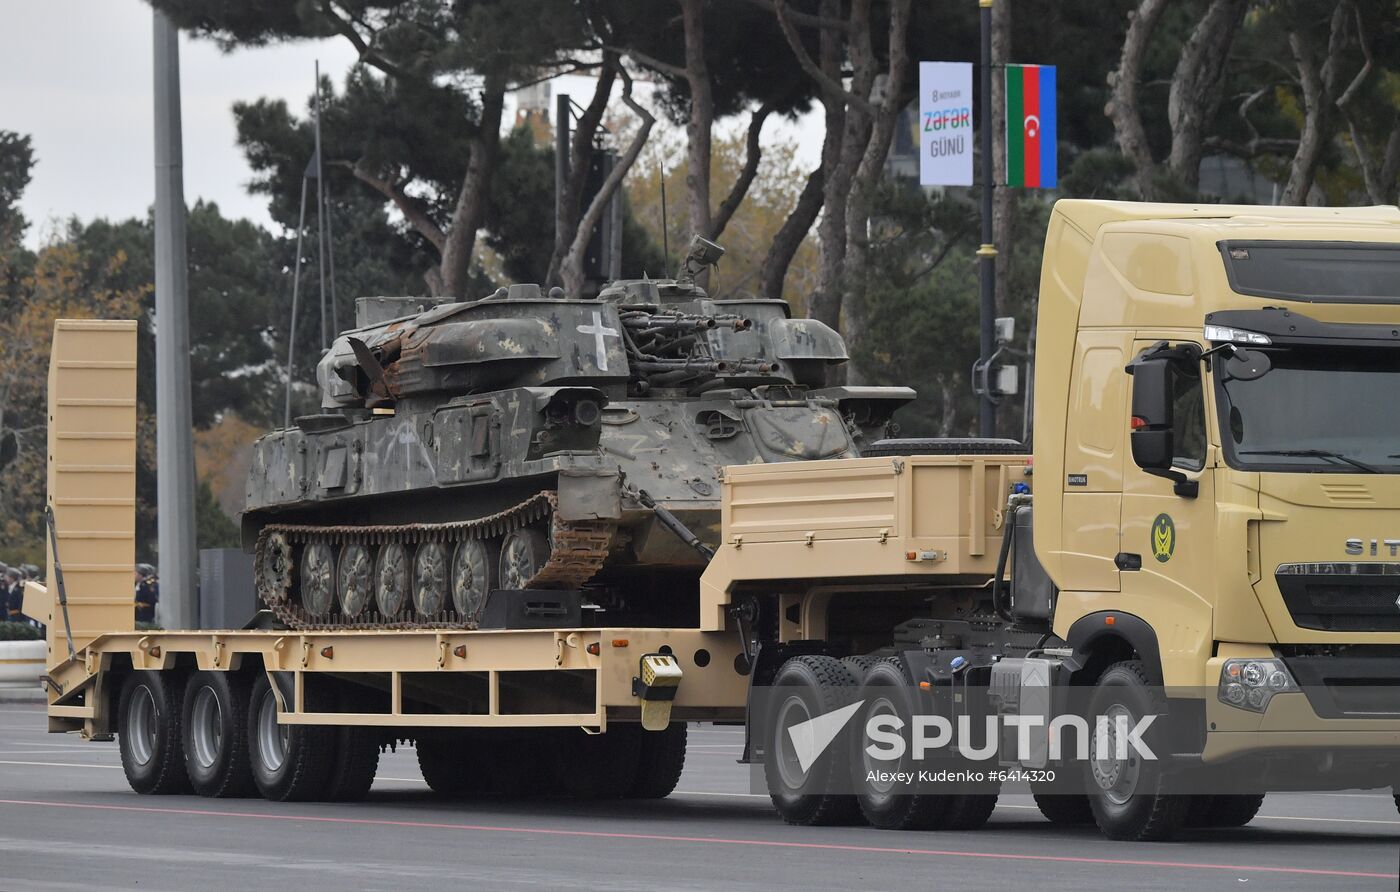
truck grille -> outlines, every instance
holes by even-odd
[[[1324,718],[1360,718],[1393,719],[1400,715],[1400,645],[1279,645],[1275,650],[1287,666],[1318,716]]]
[[[1301,628],[1328,631],[1400,631],[1400,563],[1338,563],[1283,564],[1276,569],[1276,579],[1283,599],[1296,625]]]

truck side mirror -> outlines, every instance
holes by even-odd
[[[1172,481],[1175,494],[1188,498],[1196,498],[1199,484],[1173,468],[1174,446],[1174,407],[1172,377],[1175,371],[1172,364],[1181,361],[1179,356],[1149,352],[1128,365],[1125,370],[1134,378],[1132,389],[1131,449],[1134,462],[1146,472]]]
[[[1134,462],[1145,470],[1166,470],[1171,468],[1173,452],[1173,408],[1170,361],[1166,357],[1141,358],[1127,368],[1133,378],[1132,396],[1131,445]]]

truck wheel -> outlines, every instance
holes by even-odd
[[[433,792],[443,798],[456,799],[487,793],[486,781],[488,774],[489,752],[474,735],[460,734],[419,736],[416,745],[418,762],[425,781]]]
[[[132,671],[125,680],[119,697],[118,718],[119,747],[123,769],[131,788],[139,794],[156,795],[187,793],[191,789],[185,763],[181,729],[183,689],[182,679],[170,673],[159,671]]]
[[[182,720],[183,742],[189,779],[195,792],[206,797],[222,798],[245,797],[255,792],[247,745],[247,714],[250,684],[245,676],[227,672],[200,671],[191,676],[184,691]]]
[[[279,724],[277,702],[266,674],[260,674],[252,688],[248,718],[248,741],[253,777],[258,790],[265,798],[275,801],[310,801],[324,798],[334,762],[335,730],[329,726]]]
[[[1191,796],[1185,823],[1186,827],[1218,828],[1244,827],[1257,815],[1265,798],[1265,794],[1216,794]]]
[[[368,794],[376,776],[380,754],[380,732],[372,727],[339,726],[332,729],[334,740],[334,757],[324,798],[328,801],[362,801]],[[349,691],[342,687],[340,691],[317,693],[330,701],[333,696],[339,710],[343,712],[357,711],[351,703]]]
[[[582,799],[615,799],[629,796],[637,782],[637,772],[642,750],[641,726],[633,724],[615,724],[602,734],[588,735],[580,729],[569,729],[554,749],[556,777],[559,787],[566,795]]]
[[[988,820],[995,809],[999,794],[995,793],[958,793],[946,797],[949,801],[942,817],[937,824],[937,830],[973,830],[981,828]]]
[[[804,655],[789,659],[780,667],[773,681],[773,690],[764,731],[764,773],[770,796],[777,811],[788,823],[800,825],[829,825],[853,822],[860,814],[854,795],[830,792],[846,778],[848,759],[845,735],[839,734],[817,759],[804,770],[788,732],[790,728],[850,704],[857,683],[849,668],[831,656]]]
[[[863,682],[866,675],[872,667],[881,662],[884,658],[867,655],[849,656],[841,658],[841,663],[849,669],[858,683]]]
[[[1090,824],[1094,822],[1094,815],[1087,796],[1080,794],[1051,794],[1033,793],[1033,800],[1044,817],[1053,824],[1070,826]]]
[[[899,793],[897,784],[870,780],[872,773],[884,772],[889,773],[917,770],[908,751],[898,760],[878,760],[857,743],[857,751],[852,754],[851,767],[859,811],[873,827],[890,830],[909,830],[932,829],[940,824],[953,797],[918,793]],[[912,691],[902,669],[895,662],[878,662],[868,668],[860,694],[864,704],[849,727],[853,729],[864,728],[870,719],[883,715],[896,716],[908,727],[913,713]],[[860,730],[853,730],[851,735],[858,735]]]
[[[680,779],[684,767],[688,732],[686,722],[671,722],[666,729],[656,732],[642,730],[640,737],[641,748],[630,797],[640,799],[663,799],[673,792]]]
[[[1097,760],[1099,729],[1091,731],[1090,758],[1086,767],[1090,804],[1096,822],[1102,832],[1111,839],[1141,841],[1169,839],[1183,825],[1190,800],[1187,796],[1162,792],[1165,784],[1160,762],[1141,758],[1130,751],[1125,759],[1116,759],[1116,738],[1108,741],[1109,758]],[[1122,661],[1109,667],[1098,680],[1091,702],[1090,715],[1108,717],[1111,735],[1120,716],[1131,729],[1145,715],[1166,713],[1166,705],[1160,690],[1154,691],[1141,661]]]

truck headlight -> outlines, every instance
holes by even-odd
[[[1261,713],[1265,711],[1270,700],[1274,694],[1296,692],[1300,690],[1283,661],[1278,659],[1229,659],[1223,664],[1218,689],[1218,698],[1221,702],[1234,707]]]

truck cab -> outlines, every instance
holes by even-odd
[[[1203,710],[1200,755],[1206,764],[1247,757],[1295,759],[1319,787],[1390,784],[1400,735],[1400,706],[1382,693],[1400,680],[1400,410],[1391,390],[1400,382],[1400,212],[1395,208],[1275,208],[1060,201],[1047,232],[1040,293],[1035,414],[1034,552],[1057,589],[1052,630],[1095,667],[1135,654],[1155,683]],[[1351,748],[1356,758],[1313,764],[1302,754],[1325,738],[1330,749]]]

